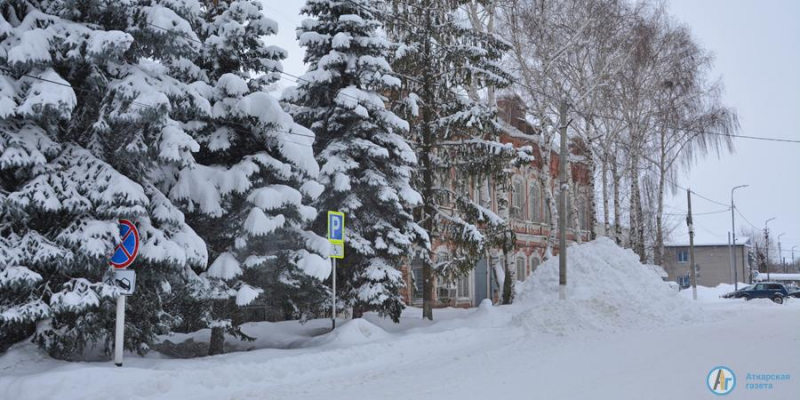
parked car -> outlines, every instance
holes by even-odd
[[[760,283],[746,287],[734,292],[732,292],[722,296],[724,298],[742,298],[748,300],[759,298],[766,298],[770,299],[776,303],[781,304],[784,302],[785,298],[789,297],[789,293],[783,284],[771,282],[766,283]]]
[[[788,296],[796,298],[800,298],[800,287],[795,287],[791,288],[787,288],[788,292],[789,290]]]
[[[741,288],[733,292],[730,292],[720,296],[722,298],[740,298],[743,291],[750,290],[753,286],[754,285],[749,285]]]

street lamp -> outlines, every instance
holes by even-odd
[[[774,217],[765,221],[765,226],[764,233],[765,231],[766,251],[766,257],[767,279],[769,282],[770,278],[770,268],[769,263],[770,265],[769,252],[769,238],[768,223],[771,221],[777,219]]]
[[[733,271],[734,279],[735,290],[738,290],[738,275],[736,267],[736,249],[735,220],[735,215],[734,192],[736,189],[748,187],[750,185],[741,185],[735,187],[731,189],[731,201],[732,235],[732,245],[730,249],[731,261],[731,267]],[[744,269],[743,274],[744,276]]]
[[[782,260],[783,259],[782,256],[781,244],[780,239],[785,233],[780,233],[777,238],[778,244],[778,252],[779,250],[778,256],[779,260],[778,260],[781,266],[784,267],[784,273],[786,272],[785,270],[785,266]]]
[[[798,245],[796,245],[791,248],[792,260],[792,264],[793,268],[796,268],[794,254],[794,248],[798,247]]]

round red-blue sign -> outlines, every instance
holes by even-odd
[[[129,266],[134,260],[138,254],[140,237],[139,238],[139,233],[135,226],[131,221],[123,219],[119,221],[120,236],[121,240],[117,246],[110,260],[110,264],[116,268],[123,269]]]

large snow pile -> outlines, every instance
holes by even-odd
[[[514,323],[532,330],[563,335],[578,331],[613,331],[634,328],[647,328],[665,326],[703,319],[703,313],[698,307],[680,296],[648,268],[639,262],[638,256],[630,250],[621,248],[605,237],[585,244],[568,247],[568,272],[567,301],[558,300],[559,263],[557,256],[539,266],[529,279],[520,285],[517,304],[521,309],[513,318]]]

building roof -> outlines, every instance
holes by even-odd
[[[730,244],[726,241],[713,240],[707,241],[697,241],[693,242],[695,247],[726,247]],[[751,239],[748,237],[736,237],[736,246],[752,246]],[[686,241],[668,243],[664,246],[670,248],[681,247],[688,247],[690,242]]]
[[[771,274],[764,273],[754,272],[753,276],[753,280],[758,281],[767,281],[769,276],[769,280],[774,281],[800,281],[800,274],[796,273],[769,273]]]

